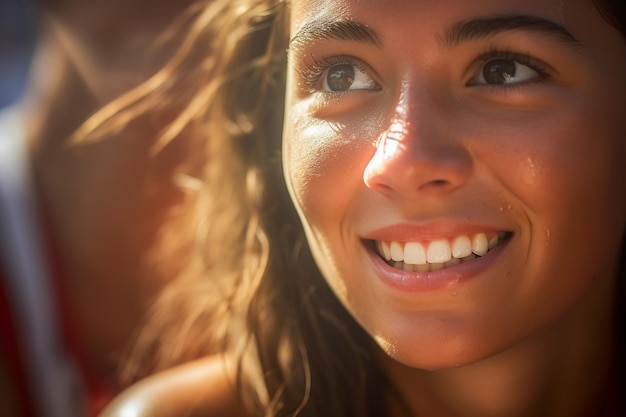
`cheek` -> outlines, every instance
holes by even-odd
[[[483,129],[482,138],[474,140],[473,154],[490,176],[502,184],[510,199],[517,200],[533,220],[545,217],[548,224],[552,221],[551,216],[565,217],[579,214],[581,225],[589,222],[588,216],[594,214],[624,212],[626,175],[625,128],[620,116],[616,114],[607,117],[602,106],[565,106],[542,113],[535,112],[524,118],[491,122],[488,130]]]
[[[370,145],[371,141],[357,131],[345,132],[340,125],[305,117],[295,117],[287,118],[284,136],[284,153],[286,174],[292,196],[306,222],[314,226],[326,220],[340,216],[346,210],[351,197],[363,184],[362,174],[369,156],[376,150]]]
[[[561,254],[564,261],[572,265],[571,274],[576,274],[576,269],[587,276],[578,275],[584,280],[599,273],[602,266],[612,264],[613,249],[618,247],[623,234],[626,218],[625,194],[626,190],[626,156],[624,152],[624,130],[620,120],[602,114],[599,108],[582,111],[564,123],[553,133],[565,139],[561,147],[549,150],[548,168],[542,173],[543,187],[534,206],[538,215],[545,212],[546,245],[565,248]]]
[[[285,132],[284,140],[285,144],[284,153],[286,161],[287,177],[289,181],[290,190],[297,206],[307,220],[313,213],[324,211],[327,202],[332,201],[333,187],[332,177],[327,170],[337,170],[339,161],[331,159],[329,151],[333,146],[334,140],[334,133],[327,126],[306,124],[301,121],[292,121],[289,128]]]
[[[491,149],[477,147],[477,152],[484,152],[485,169],[503,185],[510,207],[525,225],[519,234],[527,244],[524,280],[516,290],[510,305],[520,303],[527,310],[549,316],[564,311],[589,290],[593,280],[608,272],[606,268],[613,265],[626,222],[625,188],[626,184],[626,156],[624,152],[624,124],[615,112],[612,116],[605,106],[593,105],[568,107],[564,106],[507,129],[502,124],[498,130],[510,133],[506,140],[493,140]]]
[[[351,128],[349,133],[340,125],[318,120],[307,116],[300,117],[287,116],[284,132],[284,164],[290,193],[300,215],[311,251],[322,274],[336,295],[345,302],[348,297],[347,283],[354,274],[347,270],[341,260],[348,256],[346,250],[355,250],[354,246],[345,247],[346,236],[350,242],[350,217],[359,193],[364,189],[363,171],[375,149],[371,144],[370,136],[365,134],[362,130]]]

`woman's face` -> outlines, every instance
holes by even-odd
[[[590,0],[389,0],[293,0],[291,12],[287,105],[284,135],[285,174],[290,192],[304,224],[309,242],[322,273],[340,300],[389,355],[411,366],[432,369],[470,363],[516,345],[582,307],[609,301],[597,293],[615,278],[615,264],[626,221],[626,47],[623,39],[596,11]]]

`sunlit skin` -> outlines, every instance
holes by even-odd
[[[305,226],[309,242],[322,273],[343,304],[380,346],[383,366],[417,415],[575,416],[593,403],[592,386],[601,389],[610,366],[613,302],[619,250],[626,222],[626,47],[623,37],[600,16],[590,0],[509,0],[455,1],[295,0],[292,5],[284,150],[285,174],[290,192]],[[374,248],[376,240],[423,243],[481,232],[506,236],[492,252],[473,261],[432,272],[405,272],[386,264]],[[498,60],[516,68],[503,84],[485,80],[484,69]],[[319,31],[334,24],[344,31]],[[481,21],[469,32],[467,23]],[[344,80],[351,68],[355,78]]]

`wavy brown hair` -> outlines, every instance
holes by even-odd
[[[168,269],[168,263],[186,261],[186,268],[172,272],[172,280],[158,297],[124,356],[118,377],[123,386],[149,374],[189,360],[223,351],[229,347],[227,334],[242,323],[239,306],[247,304],[268,261],[269,242],[261,225],[261,217],[266,215],[263,181],[268,160],[279,162],[279,156],[271,151],[261,132],[279,132],[275,143],[280,143],[281,112],[261,107],[261,98],[274,100],[279,111],[282,105],[282,91],[274,90],[270,68],[281,68],[273,62],[277,55],[265,56],[273,21],[269,18],[277,7],[262,1],[236,0],[199,0],[183,14],[152,48],[166,47],[177,50],[166,65],[144,82],[95,112],[75,133],[70,141],[71,147],[105,139],[123,131],[132,131],[134,125],[149,122],[161,126],[160,134],[155,137],[152,149],[154,156],[166,151],[182,137],[193,137],[198,150],[188,156],[189,163],[203,160],[203,170],[198,177],[181,174],[174,179],[193,201],[194,209],[177,217],[168,228],[161,231],[159,246],[154,249],[154,263]],[[171,38],[183,40],[172,46]]]

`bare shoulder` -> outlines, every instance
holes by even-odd
[[[246,417],[234,391],[234,366],[222,357],[211,357],[183,365],[151,376],[139,382],[122,393],[104,411],[99,417]]]

